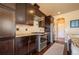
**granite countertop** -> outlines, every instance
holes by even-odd
[[[38,35],[46,35],[48,33],[44,32],[32,32],[34,33],[30,33],[22,34],[16,34],[16,37],[20,37],[27,36]]]

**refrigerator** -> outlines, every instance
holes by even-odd
[[[12,48],[14,48],[14,44],[15,32],[15,14],[14,10],[1,4],[0,5],[0,55],[5,54],[3,55],[9,54],[13,54],[14,49]]]

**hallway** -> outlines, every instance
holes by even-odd
[[[46,55],[63,55],[64,49],[64,44],[59,43],[55,43],[43,54]]]

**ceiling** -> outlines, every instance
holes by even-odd
[[[39,7],[40,5],[40,10],[47,15],[54,15],[52,16],[59,15],[57,13],[59,12],[61,14],[69,12],[76,10],[79,10],[79,3],[38,3]],[[7,6],[15,9],[15,3],[8,3],[4,4],[6,3],[2,3]]]
[[[64,13],[71,12],[72,11],[79,10],[79,3],[39,3],[38,5],[40,6],[40,10],[47,15],[54,15],[52,16],[59,15],[57,13],[63,14]]]

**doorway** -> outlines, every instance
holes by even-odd
[[[57,41],[61,42],[65,42],[65,19],[63,18],[58,18],[57,21]]]

